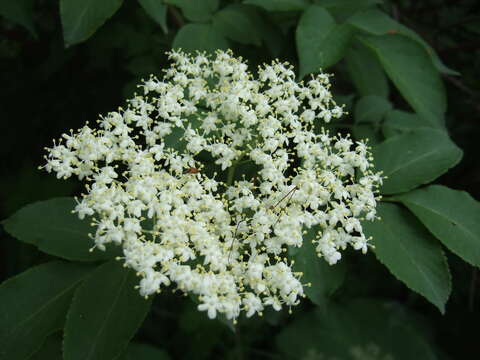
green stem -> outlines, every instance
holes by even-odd
[[[231,186],[232,185],[235,172],[235,169],[237,164],[235,163],[233,163],[231,167],[228,169],[227,178],[227,186]]]

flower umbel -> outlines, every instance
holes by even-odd
[[[106,244],[114,243],[122,247],[124,264],[136,270],[140,277],[139,292],[146,297],[169,285],[199,297],[198,309],[213,319],[220,312],[230,319],[236,319],[243,310],[248,317],[262,312],[265,306],[272,306],[275,310],[296,305],[303,294],[301,274],[293,271],[285,253],[288,247],[302,247],[304,230],[314,226],[319,229],[315,240],[317,254],[332,265],[341,259],[341,251],[349,245],[365,254],[369,243],[363,234],[360,220],[375,220],[376,189],[381,184],[381,175],[372,172],[371,158],[366,144],[338,135],[333,136],[321,128],[322,123],[341,116],[344,110],[331,99],[329,75],[319,74],[304,82],[297,83],[290,65],[277,62],[259,68],[257,77],[248,71],[246,63],[229,52],[218,52],[212,58],[201,54],[190,56],[177,50],[168,54],[172,62],[162,80],[152,77],[142,84],[143,93],[130,100],[126,107],[99,119],[97,129],[86,125],[75,133],[65,134],[60,142],[48,150],[46,170],[56,172],[58,178],[77,177],[86,181],[86,192],[74,210],[80,218],[93,217],[96,231],[92,236],[96,248],[104,250]],[[242,165],[254,170],[246,172]]]

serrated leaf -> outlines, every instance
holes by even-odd
[[[376,169],[383,171],[383,175],[387,177],[381,189],[383,194],[392,194],[406,192],[420,185],[428,183],[441,175],[457,164],[461,160],[463,152],[453,143],[445,132],[439,130],[428,128],[421,128],[411,132],[391,137],[374,147],[372,152]]]
[[[283,354],[282,358],[295,359],[331,359],[354,360],[363,359],[367,360],[380,359],[409,359],[436,360],[435,351],[417,329],[413,314],[399,304],[390,303],[376,299],[355,299],[342,304],[330,303],[311,312],[296,314],[290,323],[284,327],[276,339],[277,346]]]
[[[119,9],[124,0],[86,0],[82,1],[74,0],[60,0],[60,15],[63,27],[64,40],[67,47],[68,46],[84,41],[94,34],[97,29],[101,26]]]
[[[140,4],[150,17],[154,19],[161,27],[164,33],[168,33],[167,20],[167,7],[162,1],[158,0],[139,0]]]
[[[432,235],[422,226],[418,220],[405,209],[396,204],[382,203],[377,208],[380,219],[373,222],[364,222],[363,227],[365,234],[373,238],[374,251],[377,257],[390,271],[396,277],[410,288],[425,297],[444,314],[445,304],[451,292],[451,282],[449,268],[440,245]]]
[[[46,337],[53,332],[62,328],[69,305],[75,288],[91,271],[91,267],[78,264],[61,262],[52,262],[34,267],[2,283],[0,287],[0,359],[11,360],[23,360],[30,356],[41,347]]]
[[[84,261],[96,261],[108,259],[115,257],[118,253],[118,249],[113,247],[109,248],[105,251],[96,250],[91,252],[89,250],[94,245],[92,240],[88,238],[88,233],[92,231],[89,219],[80,220],[77,215],[71,213],[75,206],[74,198],[62,197],[30,204],[20,209],[10,217],[2,222],[6,231],[19,240],[36,246],[43,252],[69,260]]]
[[[166,351],[157,348],[153,346],[147,344],[135,343],[130,343],[127,348],[124,354],[122,354],[117,360],[169,360],[170,358]]]
[[[213,13],[218,9],[219,4],[219,0],[200,0],[202,1],[194,0],[164,0],[165,3],[177,6],[181,9],[185,17],[190,20],[196,22],[205,22],[209,21],[212,17]]]
[[[377,9],[371,9],[366,11],[357,13],[348,19],[348,23],[369,34],[377,35],[396,34],[400,34],[406,36],[419,43],[426,51],[429,55],[432,63],[438,71],[452,75],[459,75],[459,73],[445,66],[436,53],[428,43],[423,40],[420,36],[410,29],[399,23],[390,17],[385,13]]]
[[[389,87],[386,75],[381,65],[373,52],[357,41],[355,41],[355,46],[349,47],[346,53],[345,60],[348,72],[356,88],[362,96],[374,95],[387,98],[389,93]]]
[[[298,55],[300,64],[299,77],[302,78],[308,73],[317,72],[322,68],[327,68],[333,65],[340,60],[344,55],[351,38],[352,32],[348,24],[337,25],[334,19],[327,10],[318,6],[312,5],[303,13],[298,24],[295,35]]]
[[[420,189],[395,197],[405,205],[429,230],[434,235],[448,248],[453,252],[474,266],[480,266],[480,203],[473,198],[466,192],[451,189],[444,186],[436,185],[433,185]]]
[[[388,35],[384,36],[377,36],[359,37],[360,40],[376,54],[380,62],[388,75],[403,96],[416,112],[430,122],[433,127],[444,128],[444,116],[446,108],[446,99],[445,90],[442,81],[438,72],[433,66],[426,51],[415,41],[401,35]]]
[[[90,275],[76,291],[67,316],[64,335],[64,360],[100,360],[113,359],[123,351],[143,321],[150,308],[151,300],[144,299],[134,287],[140,281],[134,271],[124,268],[119,262],[111,261],[100,266]]]
[[[243,3],[246,4],[250,4],[258,6],[263,8],[268,11],[300,11],[308,7],[308,2],[305,0],[244,0]]]
[[[319,305],[324,304],[327,297],[331,296],[341,285],[345,279],[346,271],[345,262],[342,261],[335,265],[330,265],[323,259],[318,257],[315,247],[312,241],[315,237],[318,231],[318,227],[314,227],[307,230],[307,234],[305,234],[302,247],[295,253],[294,260],[294,270],[303,273],[302,278],[302,283],[310,283],[311,286],[304,287],[305,293],[311,301]]]
[[[33,0],[0,0],[0,15],[10,20],[23,26],[29,30],[32,34],[36,36],[36,33],[33,20]]]
[[[222,33],[211,24],[195,24],[191,23],[183,26],[178,32],[173,41],[172,48],[181,49],[188,52],[201,51],[205,51],[211,53],[215,52],[218,49],[225,50],[229,48],[228,42],[225,38]]]
[[[262,42],[260,29],[257,27],[257,23],[262,20],[255,21],[254,16],[249,10],[248,7],[243,6],[240,4],[232,4],[222,9],[214,15],[213,22],[214,26],[229,39],[244,44],[251,44],[259,46]]]
[[[431,124],[426,121],[416,114],[399,110],[393,110],[388,112],[385,118],[382,128],[383,133],[386,138],[390,137],[413,131],[420,128],[430,128]]]

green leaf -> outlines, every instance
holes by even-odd
[[[363,97],[358,101],[355,107],[354,114],[356,124],[357,123],[370,123],[377,124],[382,121],[386,114],[391,110],[392,106],[390,102],[384,98],[378,96],[372,95]]]
[[[341,94],[333,92],[333,98],[337,104],[340,104],[345,106],[344,110],[348,111],[349,112],[353,111],[353,107],[355,98],[356,98],[356,94],[355,93]]]
[[[177,308],[179,318],[176,324],[183,336],[189,339],[189,346],[185,347],[182,353],[182,358],[187,359],[208,359],[212,358],[212,351],[218,346],[224,344],[225,335],[230,336],[234,335],[219,321],[209,319],[205,312],[198,311],[196,301],[185,301],[183,306]]]
[[[318,232],[318,227],[314,227],[307,230],[307,234],[304,235],[304,241],[302,246],[296,253],[294,257],[295,262],[294,267],[295,271],[302,272],[302,283],[309,283],[312,285],[304,288],[305,292],[311,301],[319,305],[324,304],[327,297],[332,295],[341,285],[345,279],[346,271],[345,262],[341,262],[335,265],[329,265],[324,259],[319,258],[315,250],[315,246],[312,242]]]
[[[147,13],[150,16],[160,25],[164,33],[168,33],[167,20],[167,6],[160,0],[139,0],[140,4]]]
[[[273,20],[267,17],[263,17],[258,16],[258,12],[255,12],[256,16],[254,17],[255,25],[259,30],[260,36],[262,37],[263,43],[268,49],[270,54],[272,58],[278,58],[282,52],[286,45],[284,41],[284,37],[282,31],[278,25],[279,24],[275,24]],[[257,10],[258,9],[252,6],[249,8]],[[257,15],[258,17],[258,23],[257,21]],[[249,12],[252,13],[252,11]]]
[[[342,21],[361,10],[382,3],[382,0],[314,0],[314,3],[327,9],[333,16]]]
[[[399,23],[390,17],[384,12],[380,10],[376,9],[370,9],[365,11],[357,13],[347,20],[348,22],[360,30],[370,34],[377,35],[384,35],[390,33],[406,33],[409,29]]]
[[[391,103],[387,100],[385,98],[373,95],[369,95],[361,98],[356,104],[354,112],[355,125],[353,128],[353,134],[356,139],[368,139],[370,144],[377,144],[383,140],[383,139],[380,133],[380,123],[388,112],[392,107]]]
[[[148,77],[151,74],[155,73],[158,69],[158,65],[157,61],[152,54],[147,54],[143,55],[137,55],[133,57],[129,60],[125,62],[124,67],[130,73],[139,77],[142,76]],[[135,85],[135,91],[138,89]],[[138,84],[138,80],[134,83]]]
[[[219,4],[219,0],[200,0],[202,1],[194,0],[164,0],[165,3],[177,6],[181,9],[185,17],[190,20],[196,22],[207,22],[212,18],[212,14],[218,9]]]
[[[187,24],[180,29],[173,41],[172,48],[180,48],[185,51],[189,52],[200,51],[204,51],[212,53],[219,49],[225,50],[229,48],[228,42],[225,38],[222,33],[211,24]]]
[[[360,40],[368,47],[375,52],[379,60],[390,78],[402,95],[417,113],[431,123],[433,127],[444,128],[444,115],[446,108],[446,99],[445,90],[439,74],[433,66],[426,51],[416,42],[406,37],[399,35],[387,35],[385,36],[378,36],[360,37]]]
[[[147,344],[135,343],[130,343],[127,348],[124,354],[117,359],[120,360],[169,360],[170,358],[167,353],[163,350],[157,348]]]
[[[100,360],[113,359],[123,351],[143,321],[150,308],[151,300],[145,300],[134,287],[139,281],[134,271],[124,268],[119,262],[111,261],[100,266],[91,274],[76,291],[70,308],[68,312],[64,335],[64,360]]]
[[[359,140],[368,141],[369,146],[377,145],[382,142],[384,138],[380,132],[378,126],[375,124],[369,124],[363,123],[361,124],[353,125],[352,132],[355,140]]]
[[[426,229],[405,209],[396,204],[382,203],[378,207],[378,214],[382,219],[372,222],[364,222],[363,227],[365,234],[373,237],[374,250],[377,257],[389,270],[392,274],[410,288],[423,296],[436,306],[443,314],[445,310],[445,305],[451,291],[451,279],[447,262],[440,245]]]
[[[97,29],[101,26],[119,9],[122,4],[123,0],[86,0],[82,1],[74,0],[60,0],[60,14],[63,27],[64,40],[66,47],[84,41],[94,34]]]
[[[296,42],[300,65],[299,77],[302,78],[308,73],[317,72],[322,68],[327,68],[338,62],[344,55],[352,35],[350,26],[345,24],[341,25],[337,25],[331,15],[323,8],[313,5],[306,10],[301,17],[296,30]]]
[[[428,183],[441,175],[457,164],[461,160],[463,152],[450,139],[447,134],[439,130],[428,128],[420,128],[413,132],[391,137],[373,148],[373,154],[375,166],[377,170],[382,170],[384,176],[387,176],[381,189],[383,194],[394,194],[408,191],[420,185]]]
[[[389,92],[389,87],[386,75],[381,65],[373,52],[356,40],[353,46],[349,47],[346,53],[345,60],[348,72],[356,88],[362,96],[374,95],[388,98]]]
[[[413,131],[420,128],[430,128],[431,126],[429,123],[415,113],[411,113],[399,110],[392,110],[386,115],[384,123],[382,128],[384,136],[388,138],[397,135]]]
[[[412,211],[429,230],[435,236],[448,248],[453,252],[474,266],[480,266],[480,203],[473,198],[466,192],[450,189],[446,187],[437,185],[432,185],[421,189],[419,189],[394,198],[399,200]]]
[[[319,307],[313,312],[294,314],[291,322],[284,327],[276,339],[277,346],[284,355],[278,358],[293,359],[321,359],[364,360],[411,359],[436,360],[435,350],[429,345],[429,341],[417,330],[418,326],[412,313],[407,309],[398,304],[381,301],[377,299],[356,299],[345,304],[328,304],[324,307]]]
[[[0,358],[10,360],[25,359],[30,356],[41,347],[46,337],[53,332],[62,328],[74,289],[78,284],[90,272],[91,267],[77,264],[61,262],[52,262],[34,267],[16,276],[5,281],[0,287]]]
[[[33,201],[38,201],[50,199],[54,197],[69,196],[75,192],[78,186],[78,180],[74,180],[73,177],[66,180],[59,181],[55,176],[48,176],[43,172],[38,170],[38,166],[28,161],[20,165],[19,163],[16,172],[6,173],[2,180],[5,187],[9,189],[2,200],[2,207],[4,214],[12,214],[23,206],[27,205]],[[59,51],[63,52],[62,46]]]
[[[425,42],[420,36],[410,29],[399,23],[390,17],[384,12],[377,9],[372,9],[358,13],[349,18],[348,22],[360,30],[368,34],[376,35],[397,34],[403,35],[415,41],[425,49],[429,56],[432,63],[438,71],[452,75],[459,75],[459,73],[450,69],[443,64],[438,56],[428,43]]]
[[[110,248],[105,251],[96,250],[92,252],[88,251],[94,245],[92,240],[88,238],[88,233],[92,231],[89,219],[80,220],[77,215],[71,213],[75,206],[74,198],[62,197],[30,204],[20,209],[9,218],[2,222],[6,231],[19,240],[34,245],[44,252],[56,256],[70,260],[85,261],[96,261],[108,259],[115,257],[118,253],[118,249],[114,247]]]
[[[308,2],[305,0],[246,0],[242,2],[245,4],[250,4],[258,6],[263,8],[268,11],[299,11],[303,10],[308,7]]]
[[[254,18],[255,14],[247,7],[240,4],[233,4],[224,8],[215,14],[213,21],[214,26],[229,39],[244,44],[261,45],[262,40],[261,36],[261,32],[256,24],[262,20]]]
[[[39,351],[34,354],[29,360],[63,360],[62,351],[62,335],[58,332],[51,335],[47,338],[42,346]]]
[[[0,0],[0,15],[10,20],[23,26],[29,30],[35,37],[36,35],[33,18],[33,0]]]
[[[183,138],[185,132],[184,128],[177,127],[173,127],[171,133],[163,138],[163,141],[166,147],[173,149],[181,153],[185,151],[187,143]],[[188,117],[189,122],[184,126],[186,127],[190,126],[193,129],[197,129],[203,124],[203,119],[206,115],[206,113],[199,110],[199,112]]]

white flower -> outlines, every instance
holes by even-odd
[[[211,319],[222,313],[229,319],[236,319],[243,310],[247,317],[262,312],[265,306],[271,306],[276,310],[297,305],[304,293],[299,274],[292,271],[291,264],[280,256],[288,246],[302,247],[304,229],[314,227],[318,232],[314,241],[317,254],[331,264],[338,262],[347,245],[366,253],[369,245],[359,220],[375,220],[376,191],[382,180],[381,176],[372,172],[371,157],[365,142],[354,143],[349,137],[332,136],[326,131],[315,132],[316,124],[340,117],[344,110],[334,103],[330,91],[329,75],[320,74],[305,83],[297,83],[291,66],[277,62],[260,67],[257,80],[242,60],[234,57],[231,52],[218,51],[214,58],[203,55],[189,56],[179,51],[169,53],[172,64],[161,81],[152,76],[142,84],[144,95],[130,99],[127,108],[100,118],[98,130],[85,126],[77,132],[66,135],[47,152],[45,170],[56,173],[59,178],[74,176],[86,181],[86,193],[74,209],[80,218],[92,217],[96,228],[93,238],[96,247],[102,251],[109,242],[122,247],[125,265],[134,269],[140,276],[139,292],[143,296],[151,295],[170,285],[199,299],[198,311],[205,311]],[[255,169],[252,175],[240,173],[236,167],[244,165]]]
[[[245,307],[246,314],[247,318],[252,316],[256,313],[261,313],[264,308],[261,299],[257,296],[251,293],[249,293],[243,298],[242,302]]]

